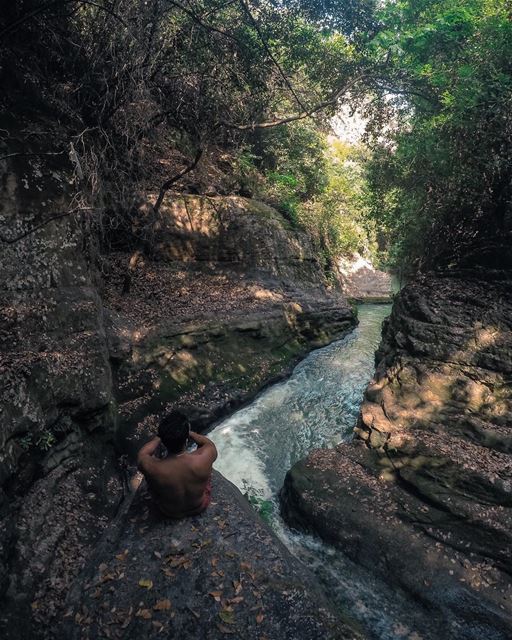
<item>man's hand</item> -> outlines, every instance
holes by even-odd
[[[137,457],[137,465],[139,470],[143,472],[147,466],[148,462],[150,463],[152,457],[158,448],[162,440],[158,437],[155,437],[143,446],[139,451]]]
[[[203,453],[207,455],[211,458],[211,462],[215,461],[217,457],[217,451],[214,443],[207,437],[197,433],[191,431],[189,435],[192,440],[198,445],[198,452]]]

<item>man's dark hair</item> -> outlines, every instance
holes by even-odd
[[[190,425],[188,417],[185,413],[179,410],[173,410],[162,418],[159,424],[158,434],[169,453],[178,453],[182,451],[185,446],[187,439],[189,435]]]

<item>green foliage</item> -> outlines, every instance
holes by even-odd
[[[252,507],[257,511],[260,516],[269,526],[272,522],[272,518],[274,510],[272,502],[259,497],[252,495],[254,496],[247,496],[247,498]]]
[[[259,515],[267,524],[271,525],[275,512],[275,508],[273,502],[270,500],[265,498],[245,480],[243,480],[243,484],[244,496]]]
[[[39,436],[36,442],[37,447],[43,451],[47,451],[55,444],[56,440],[55,434],[49,430],[44,430]]]
[[[298,222],[318,241],[327,273],[331,270],[334,261],[340,256],[350,256],[357,252],[366,257],[376,258],[377,247],[374,222],[370,217],[368,203],[369,196],[366,182],[365,167],[368,157],[367,150],[361,145],[351,145],[333,139],[326,155],[326,183],[323,189],[312,199],[302,204],[298,212]]]
[[[19,443],[22,448],[26,451],[29,450],[33,443],[33,436],[30,432],[25,435],[19,439]]]
[[[369,169],[369,180],[372,187],[371,211],[389,248],[393,264],[421,268],[435,264],[447,266],[462,263],[476,244],[503,228],[511,195],[512,101],[512,23],[505,3],[494,0],[442,0],[434,3],[409,0],[385,5],[381,14],[383,28],[368,46],[371,63],[378,73],[372,89],[380,99],[369,110],[375,133],[381,136]],[[381,123],[391,118],[393,124],[383,133]]]
[[[19,445],[26,451],[30,450],[34,446],[42,452],[46,452],[56,443],[57,439],[55,434],[51,429],[46,429],[37,435],[37,439],[34,439],[34,435],[32,433],[28,433],[19,439]]]

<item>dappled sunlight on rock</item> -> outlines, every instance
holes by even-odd
[[[365,395],[354,444],[340,444],[335,453],[315,453],[290,471],[285,486],[286,513],[291,523],[309,526],[341,547],[350,557],[420,598],[443,620],[446,638],[458,637],[457,628],[472,629],[484,615],[487,622],[481,637],[508,638],[512,616],[512,588],[509,578],[512,567],[512,430],[512,388],[509,381],[512,370],[512,349],[510,281],[496,279],[491,282],[430,277],[407,286],[400,294],[383,335],[376,374]]]

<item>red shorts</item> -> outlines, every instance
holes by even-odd
[[[209,505],[211,501],[212,482],[211,475],[208,480],[205,488],[201,505],[201,511],[205,510]]]

